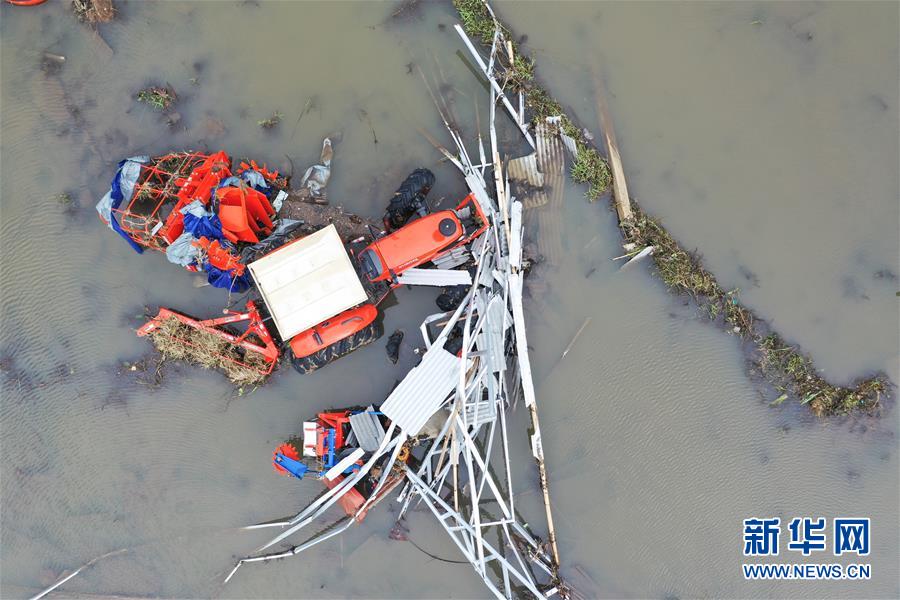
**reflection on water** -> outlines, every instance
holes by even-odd
[[[148,350],[131,332],[146,305],[166,304],[203,315],[222,307],[221,291],[193,288],[190,279],[156,255],[137,256],[97,221],[92,208],[121,157],[178,148],[221,148],[299,172],[317,158],[322,136],[337,138],[331,201],[377,217],[391,191],[414,166],[427,166],[439,176],[431,197],[452,203],[464,186],[416,129],[440,133],[438,118],[417,71],[442,79],[461,123],[470,122],[484,90],[457,58],[452,9],[444,5],[368,3],[122,3],[121,19],[101,29],[102,41],[71,19],[64,2],[23,11],[2,5],[2,163],[0,221],[2,308],[2,596],[19,597],[110,549],[132,548],[78,575],[64,590],[123,595],[256,597],[484,597],[485,591],[466,566],[435,562],[408,544],[387,540],[393,506],[382,507],[349,535],[299,559],[243,570],[224,590],[218,585],[233,560],[268,537],[231,528],[294,512],[320,490],[316,483],[278,478],[269,466],[272,448],[318,408],[380,400],[414,362],[415,324],[433,308],[433,290],[402,290],[386,315],[385,330],[407,329],[398,366],[390,364],[379,343],[306,378],[281,370],[267,388],[237,399],[219,375],[176,365],[159,388],[149,387],[120,367]],[[770,399],[748,381],[736,340],[706,324],[640,267],[618,274],[608,258],[620,253],[613,214],[566,191],[562,265],[540,272],[528,310],[562,558],[586,596],[897,596],[898,469],[895,412],[880,422],[818,423],[796,407],[768,408]],[[595,132],[590,70],[603,72],[632,193],[688,247],[697,247],[724,285],[739,287],[746,302],[810,352],[827,375],[841,381],[883,367],[897,381],[897,267],[897,6],[889,4],[719,4],[509,3],[498,8],[535,54],[541,78]],[[757,515],[873,517],[873,579],[866,584],[749,584],[740,578],[740,520]],[[131,97],[149,81],[172,84],[180,95],[175,126]],[[426,513],[411,515],[412,539],[438,556],[456,558],[456,551]],[[540,505],[530,461],[523,461],[517,483],[525,512]],[[58,74],[46,76],[39,67],[44,50],[68,57]],[[278,110],[285,116],[278,128],[264,132],[256,123]],[[592,320],[563,360],[560,356],[587,316]],[[68,191],[76,205],[62,207],[51,198]],[[512,440],[526,457],[527,438]]]

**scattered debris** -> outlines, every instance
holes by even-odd
[[[72,0],[72,9],[76,17],[79,21],[92,24],[110,22],[115,16],[115,10],[112,0]]]
[[[271,116],[265,119],[257,121],[257,123],[261,128],[266,129],[272,129],[279,125],[282,119],[283,115],[279,111],[275,111]]]
[[[69,208],[73,206],[74,202],[75,202],[72,196],[69,192],[64,192],[53,196],[52,200],[56,202],[59,205],[65,208]]]
[[[462,172],[472,196],[478,198],[487,228],[469,250],[472,257],[472,282],[456,310],[428,316],[420,327],[425,346],[420,363],[395,387],[378,411],[378,423],[387,427],[378,438],[352,428],[360,447],[345,454],[337,437],[347,433],[342,421],[345,417],[351,421],[362,413],[320,417],[318,422],[304,423],[304,437],[276,454],[275,463],[290,473],[295,466],[299,476],[315,469],[330,488],[292,518],[248,526],[247,530],[275,526],[280,532],[250,556],[240,559],[224,580],[229,582],[242,565],[294,556],[349,529],[396,484],[402,483],[399,515],[390,539],[409,540],[408,531],[402,524],[405,512],[423,504],[435,517],[494,596],[510,600],[515,597],[570,598],[570,589],[561,581],[559,556],[554,527],[522,306],[523,246],[522,204],[508,196],[507,182],[496,173],[489,177],[497,191],[489,193],[483,161],[475,166],[448,114],[438,108],[457,149],[455,154],[435,143],[445,158]],[[514,506],[506,414],[521,392],[530,413],[531,452],[538,468],[548,533],[546,542],[533,535],[534,525],[522,523]],[[268,551],[323,517],[338,502],[348,515],[300,544],[284,550]],[[491,156],[500,156],[491,112]],[[492,169],[502,171],[502,162],[494,159]],[[492,103],[499,96],[492,85],[490,92]],[[300,445],[313,465],[300,457]],[[490,66],[483,71],[490,80],[494,75]],[[363,437],[372,451],[363,449]]]
[[[522,55],[509,29],[495,19],[493,12],[484,0],[452,0],[462,20],[462,26],[468,35],[479,38],[483,45],[490,47],[494,43],[495,21],[498,28],[498,37],[504,40],[508,51],[496,53],[496,58],[503,73],[501,79],[505,91],[520,95],[522,104],[530,110],[532,123],[536,124],[550,117],[559,117],[558,127],[560,132],[575,141],[576,156],[571,168],[571,175],[576,182],[588,184],[586,195],[592,202],[604,194],[611,184],[611,175],[608,163],[600,155],[582,128],[577,127],[569,116],[565,114],[560,104],[542,87],[535,80],[535,63],[533,59]]]
[[[416,268],[470,245],[487,229],[486,219],[477,201],[470,194],[452,209],[407,214],[379,237],[373,223],[334,207],[306,202],[311,197],[321,197],[330,178],[333,149],[330,139],[324,139],[319,163],[306,170],[299,190],[288,191],[288,179],[253,160],[234,162],[223,150],[212,154],[177,152],[157,157],[135,156],[121,162],[108,192],[96,206],[102,220],[139,252],[148,249],[164,252],[168,260],[193,272],[205,272],[208,284],[231,292],[252,294],[242,311],[225,310],[225,317],[199,320],[165,307],[138,330],[138,336],[148,336],[166,359],[185,360],[220,370],[238,386],[261,383],[283,358],[298,371],[307,374],[378,339],[383,333],[377,307],[408,273],[414,280],[471,282],[467,271]],[[432,185],[434,176],[424,169],[415,170],[415,181],[427,172]]]
[[[589,316],[584,321],[571,340],[561,355],[560,360],[564,359],[573,347],[577,340],[590,323],[591,319]]]
[[[163,87],[159,86],[151,86],[139,91],[136,97],[139,102],[145,103],[158,110],[165,111],[169,109],[177,100],[177,96],[174,90],[168,86]]]
[[[74,571],[64,577],[46,589],[31,598],[31,600],[38,600],[42,598],[77,575],[83,570],[89,568],[99,561],[109,557],[125,553],[129,549],[121,549],[112,551],[96,557],[86,563]]]
[[[400,346],[404,337],[404,331],[397,329],[389,338],[386,347],[387,356],[393,364],[397,364],[399,358]]]

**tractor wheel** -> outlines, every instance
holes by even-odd
[[[441,311],[448,312],[456,310],[466,297],[470,289],[470,285],[457,285],[453,286],[444,287],[441,294],[435,300],[436,304]]]
[[[375,321],[356,333],[332,344],[306,357],[298,358],[291,355],[291,363],[295,370],[303,374],[310,373],[354,351],[379,339],[383,334],[383,325],[379,321]]]
[[[425,168],[417,168],[407,177],[393,195],[387,208],[384,218],[386,227],[391,230],[401,228],[415,213],[419,205],[424,203],[424,199],[434,184],[435,176],[431,171]]]

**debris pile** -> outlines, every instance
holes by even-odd
[[[166,111],[178,100],[177,95],[171,86],[150,86],[139,91],[136,96],[137,100],[146,104],[160,111]]]
[[[173,316],[158,320],[157,325],[148,336],[164,360],[182,360],[196,364],[204,368],[221,370],[231,382],[238,386],[258,384],[265,379],[267,365],[263,356],[259,353],[249,352],[240,353],[238,349],[222,337],[196,328],[190,327]]]
[[[139,254],[148,249],[164,252],[167,260],[193,272],[205,272],[208,285],[251,296],[243,311],[225,310],[225,317],[200,320],[164,307],[136,332],[151,339],[165,358],[185,360],[223,371],[236,385],[260,383],[284,357],[299,373],[310,373],[380,338],[383,332],[377,306],[399,285],[446,285],[472,282],[466,270],[453,271],[470,260],[467,247],[486,230],[486,220],[477,200],[470,194],[451,209],[431,211],[425,199],[435,180],[431,171],[416,168],[390,200],[380,233],[377,223],[320,203],[331,174],[332,145],[325,138],[319,163],[305,170],[300,190],[289,190],[289,179],[251,159],[235,162],[223,151],[214,153],[178,152],[157,157],[137,156],[122,160],[107,193],[96,206],[101,218]]]
[[[299,477],[311,470],[323,476],[330,489],[290,519],[253,525],[245,529],[276,528],[282,530],[253,555],[240,559],[224,581],[228,582],[242,565],[275,560],[299,554],[355,525],[393,486],[401,484],[399,517],[389,539],[410,541],[402,521],[407,511],[422,504],[431,512],[493,596],[509,599],[522,597],[569,598],[571,589],[562,581],[525,326],[522,290],[525,267],[523,256],[523,204],[512,196],[500,160],[484,161],[486,153],[479,136],[479,153],[468,153],[459,131],[444,112],[440,114],[457,149],[456,154],[436,144],[446,159],[460,170],[481,211],[486,230],[466,250],[471,254],[466,285],[453,276],[454,289],[462,289],[449,311],[428,316],[419,328],[426,348],[419,364],[410,371],[375,412],[379,427],[376,435],[352,428],[360,447],[337,453],[340,420],[358,415],[319,416],[319,423],[329,421],[335,425],[304,424],[304,439],[280,446],[274,457],[275,465]],[[525,525],[516,509],[511,473],[507,413],[521,397],[529,413],[531,454],[536,463],[546,518],[547,541],[536,536],[537,520]],[[300,544],[292,544],[287,540],[323,517],[334,504],[343,506],[346,516]],[[491,67],[480,64],[489,83],[491,104],[502,97]],[[498,158],[500,153],[491,110],[491,156]],[[441,261],[450,265],[459,258],[449,255]],[[469,156],[481,156],[480,165],[473,164]],[[469,39],[458,29],[471,51]],[[311,465],[301,455],[317,462]]]

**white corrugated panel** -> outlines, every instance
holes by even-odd
[[[412,268],[403,272],[398,278],[399,283],[406,285],[448,286],[455,285],[471,285],[472,282],[470,274],[465,270],[427,269]]]
[[[487,318],[478,339],[479,349],[487,353],[490,361],[492,372],[499,372],[506,369],[505,343],[504,316],[506,320],[506,328],[512,325],[512,320],[505,308],[503,300],[500,295],[494,295],[488,304],[487,309]]]
[[[413,436],[419,432],[428,420],[440,407],[459,381],[460,359],[439,346],[432,346],[425,354],[419,365],[409,372],[381,406],[381,411],[408,435]]]
[[[544,186],[544,178],[538,167],[537,158],[537,154],[533,152],[529,155],[509,160],[507,167],[507,172],[511,180],[518,181],[523,181],[534,187],[539,188]]]
[[[249,264],[249,269],[262,295],[282,339],[288,340],[297,334],[341,312],[365,301],[367,296],[334,225],[329,226],[281,248]]]
[[[370,413],[374,409],[370,406],[368,411],[350,415],[349,420],[352,431],[355,435],[360,448],[367,452],[372,452],[378,448],[385,434],[385,432],[377,415]]]
[[[441,269],[451,269],[463,264],[470,260],[471,255],[465,246],[459,246],[445,253],[431,261],[435,266]]]

